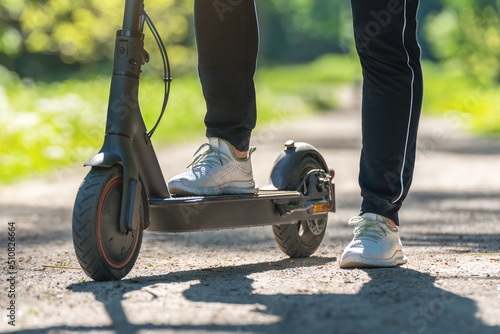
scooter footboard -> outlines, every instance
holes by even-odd
[[[283,214],[279,209],[280,205],[300,201],[303,195],[295,191],[259,191],[258,194],[191,197],[175,197],[160,199],[150,199],[150,211],[152,223],[146,231],[159,232],[185,232],[202,231],[281,224],[293,223],[302,220],[321,218],[325,217],[327,213],[323,212],[312,212],[308,210],[297,210]]]

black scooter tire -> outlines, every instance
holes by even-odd
[[[301,258],[308,257],[314,253],[319,247],[325,234],[327,222],[327,213],[325,216],[312,220],[297,221],[297,223],[273,225],[273,232],[278,245],[283,252],[292,258]],[[285,190],[296,190],[307,173],[313,169],[322,169],[322,165],[317,160],[310,156],[307,156],[299,162],[294,169],[291,180],[290,189],[282,189]],[[318,228],[313,230],[309,227],[310,224]]]
[[[127,275],[134,265],[139,253],[142,240],[144,221],[144,207],[141,203],[137,219],[136,229],[125,234],[120,233],[119,222],[123,184],[123,174],[121,166],[116,165],[110,168],[93,167],[84,179],[80,187],[74,204],[72,225],[74,246],[77,258],[83,270],[88,276],[97,281],[119,280]]]

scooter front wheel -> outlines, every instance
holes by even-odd
[[[119,220],[122,200],[123,180],[123,174],[121,166],[114,166],[110,168],[93,167],[81,184],[75,202],[73,213],[73,239],[75,251],[79,262],[82,268],[88,276],[97,281],[119,280],[128,274],[135,263],[141,246],[144,222],[144,210],[142,202],[137,216],[138,222],[135,229],[124,234],[120,232]]]
[[[312,219],[298,221],[293,224],[281,224],[273,226],[273,232],[276,240],[281,250],[289,256],[293,258],[301,258],[310,256],[318,249],[323,239],[326,230],[327,220],[327,213],[324,216]],[[298,163],[295,167],[292,174],[290,188],[285,190],[295,190],[310,171],[314,169],[322,169],[322,165],[317,160],[310,156],[307,156]]]

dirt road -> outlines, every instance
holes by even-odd
[[[45,178],[25,181],[0,190],[1,332],[44,333],[236,333],[500,333],[500,141],[473,138],[459,130],[468,120],[453,113],[437,118],[424,118],[421,124],[420,147],[412,192],[401,214],[401,233],[408,264],[396,269],[340,270],[337,259],[353,233],[345,222],[358,211],[359,203],[357,176],[360,143],[359,112],[347,110],[294,121],[280,120],[273,125],[262,127],[254,137],[254,145],[258,146],[254,161],[257,183],[263,186],[275,157],[286,139],[309,142],[317,147],[335,170],[338,212],[330,215],[327,236],[315,256],[308,259],[290,260],[277,248],[270,227],[175,235],[146,233],[139,259],[130,274],[123,281],[102,283],[90,281],[81,270],[60,268],[78,266],[71,241],[71,210],[77,188],[86,171],[82,168],[67,170]],[[201,141],[164,148],[159,153],[166,178],[184,170]],[[7,241],[8,222],[15,222],[17,271],[12,275],[7,272]],[[15,326],[9,325],[10,303],[15,301]],[[16,277],[15,298],[8,297],[11,276]]]

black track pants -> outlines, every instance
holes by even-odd
[[[422,99],[422,76],[420,64],[420,50],[416,38],[416,16],[419,0],[351,0],[356,44],[362,66],[364,79],[362,115],[363,119],[363,147],[361,157],[359,182],[363,199],[361,213],[370,212],[383,215],[399,224],[398,212],[411,184],[415,157],[417,131]],[[258,49],[258,28],[254,0],[195,0],[195,26],[199,57],[199,73],[207,106],[205,121],[208,136],[215,136],[229,141],[238,149],[243,151],[248,149],[251,131],[255,127],[256,117],[255,91],[253,82]]]
[[[198,69],[207,106],[205,121],[207,129],[207,137],[216,137],[224,139],[231,143],[240,151],[248,151],[251,132],[255,126],[256,120],[256,106],[254,82],[254,77],[256,66],[259,38],[255,4],[253,0],[195,0],[194,12],[195,16],[195,29],[198,49],[199,61]]]
[[[370,212],[380,214],[399,223],[398,212],[411,184],[415,160],[417,131],[422,101],[423,88],[420,61],[420,50],[416,35],[416,17],[419,0],[352,0],[353,17],[356,46],[363,70],[363,88],[362,121],[363,146],[361,156],[359,181],[363,200],[360,213]]]

